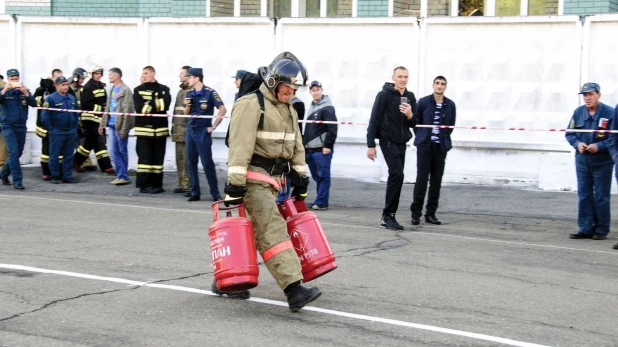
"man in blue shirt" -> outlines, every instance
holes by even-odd
[[[566,138],[570,145],[576,149],[575,157],[578,187],[579,204],[578,209],[578,222],[579,228],[578,232],[570,235],[571,239],[585,239],[604,240],[609,232],[610,224],[610,195],[613,166],[612,156],[617,152],[615,146],[610,146],[609,134],[602,132],[566,132]],[[610,130],[614,121],[614,108],[599,102],[600,95],[600,86],[595,83],[585,83],[581,89],[585,104],[576,109],[569,123],[569,129],[582,130]]]
[[[211,118],[190,118],[187,125],[186,136],[186,143],[188,162],[190,180],[192,188],[188,201],[199,201],[201,194],[199,183],[198,168],[198,155],[201,160],[203,165],[207,181],[210,187],[210,193],[215,201],[221,200],[219,191],[215,165],[212,156],[212,141],[211,134],[221,122],[226,112],[225,106],[217,92],[213,89],[203,85],[203,73],[201,68],[190,68],[188,74],[188,80],[189,86],[194,89],[188,90],[185,100],[185,104],[184,115],[197,115],[210,116],[214,115],[214,107],[218,109],[218,115],[213,126]]]
[[[27,129],[26,124],[28,117],[28,106],[35,107],[36,101],[30,92],[24,85],[20,83],[20,75],[18,70],[14,69],[7,70],[8,83],[4,87],[0,93],[0,122],[3,134],[9,154],[8,161],[0,171],[0,175],[3,185],[10,185],[9,174],[13,176],[13,185],[15,189],[24,190],[22,183],[23,177],[19,160],[23,152]]]
[[[66,183],[77,183],[72,177],[73,167],[73,159],[79,124],[79,112],[43,110],[42,115],[43,124],[49,135],[50,139],[50,149],[49,166],[51,173],[51,183],[56,184],[61,182]],[[66,110],[73,110],[77,109],[77,102],[74,96],[68,93],[69,88],[69,84],[66,78],[62,76],[55,79],[55,85],[56,91],[44,99],[43,107],[48,108],[48,107]],[[63,155],[62,168],[62,177],[60,177],[61,173],[59,157]]]

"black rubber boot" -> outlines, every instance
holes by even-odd
[[[284,291],[286,295],[289,307],[292,312],[297,312],[306,305],[320,297],[322,293],[320,289],[316,287],[303,287],[300,282],[296,282],[286,287]]]
[[[240,299],[245,300],[250,298],[250,293],[248,290],[232,292],[223,292],[217,289],[216,282],[214,279],[211,287],[211,291],[215,294],[221,296],[226,295],[228,298],[233,299]]]

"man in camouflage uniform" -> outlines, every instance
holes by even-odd
[[[184,193],[186,197],[190,197],[192,189],[188,173],[188,165],[185,136],[188,118],[178,117],[174,117],[172,125],[172,141],[175,142],[176,156],[176,162],[178,181],[178,186],[172,191],[175,193]],[[188,72],[191,67],[189,66],[182,66],[179,77],[181,84],[175,100],[174,115],[184,115],[184,100],[187,92],[190,88],[187,82],[188,78]]]
[[[299,260],[288,235],[286,222],[280,214],[275,201],[277,193],[281,188],[281,178],[287,174],[293,183],[292,196],[299,200],[306,198],[309,180],[305,163],[305,153],[298,121],[298,116],[290,104],[294,90],[301,86],[306,86],[307,74],[306,69],[295,56],[288,52],[284,52],[275,58],[269,67],[259,69],[263,80],[257,91],[240,97],[235,103],[232,111],[229,142],[228,167],[228,182],[225,188],[226,204],[240,204],[244,200],[246,209],[253,224],[256,244],[266,266],[286,295],[290,310],[297,311],[320,296],[322,291],[314,287],[305,287],[300,284],[303,277]]]

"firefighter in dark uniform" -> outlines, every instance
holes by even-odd
[[[51,174],[49,166],[49,154],[50,152],[48,131],[45,127],[42,120],[42,109],[37,109],[36,129],[36,133],[42,140],[42,144],[40,160],[43,180],[48,181],[51,179]],[[42,107],[44,100],[47,96],[52,94],[56,91],[54,85],[54,80],[64,74],[60,69],[54,69],[50,78],[41,79],[39,87],[35,90],[34,97],[38,107]]]
[[[163,186],[163,168],[167,139],[169,133],[167,117],[137,116],[135,120],[135,136],[137,137],[136,150],[138,157],[136,187],[140,189],[140,193],[158,194],[164,192]],[[157,82],[155,78],[155,68],[148,66],[143,69],[142,76],[144,83],[135,88],[133,94],[136,113],[165,115],[170,107],[171,101],[170,91],[168,87]]]
[[[198,169],[198,158],[202,161],[207,181],[210,188],[210,192],[213,201],[217,201],[221,200],[219,190],[215,164],[212,157],[212,133],[221,122],[226,112],[225,107],[218,93],[213,89],[203,85],[203,73],[201,68],[191,68],[188,73],[189,79],[189,84],[192,89],[187,92],[185,99],[185,104],[184,114],[189,115],[212,116],[216,107],[218,110],[218,115],[215,121],[209,118],[190,118],[187,125],[186,132],[186,146],[188,161],[189,174],[192,188],[191,195],[187,201],[199,201],[201,198]]]
[[[79,67],[73,70],[70,82],[69,87],[68,93],[74,96],[76,100],[77,104],[77,109],[81,109],[81,96],[83,92],[83,84],[86,78],[88,78],[88,72],[84,69]],[[80,172],[91,171],[97,171],[97,166],[93,164],[89,155],[84,162],[81,167],[75,167],[76,171]],[[76,151],[84,143],[83,132],[82,134],[80,130],[78,138],[76,142]]]
[[[261,68],[260,72],[263,80],[257,91],[240,97],[233,106],[230,129],[228,160],[228,182],[225,187],[226,204],[239,204],[244,200],[246,209],[253,224],[256,244],[266,266],[286,295],[290,310],[297,311],[320,296],[322,291],[315,287],[305,287],[300,284],[303,277],[300,262],[288,236],[286,222],[280,214],[275,201],[277,193],[281,188],[281,176],[287,175],[294,187],[291,195],[298,200],[306,199],[309,181],[305,160],[305,153],[297,115],[291,104],[295,89],[307,85],[307,73],[305,68],[295,56],[288,52],[284,52],[275,58],[268,68]]]
[[[100,135],[98,131],[101,120],[101,114],[85,112],[81,114],[81,121],[85,139],[83,145],[79,146],[74,157],[74,166],[76,170],[80,171],[83,164],[89,156],[91,150],[94,150],[100,170],[106,173],[113,174],[115,171],[111,164],[109,154],[106,145],[106,140],[104,136]],[[90,111],[101,112],[105,109],[107,101],[107,94],[104,83],[100,82],[103,71],[103,66],[96,64],[92,64],[90,70],[91,78],[82,89],[80,100],[82,111]]]
[[[612,157],[617,152],[609,138],[609,134],[602,132],[566,132],[566,139],[575,150],[575,158],[578,187],[578,224],[579,228],[578,232],[570,235],[571,239],[582,239],[605,240],[610,230],[610,194],[613,168],[614,164]],[[600,102],[600,86],[595,83],[585,83],[581,90],[585,104],[575,110],[569,124],[569,129],[592,130],[609,130],[615,121],[613,108]]]

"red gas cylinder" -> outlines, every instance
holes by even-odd
[[[283,203],[278,205],[281,214],[287,222],[287,229],[291,240],[301,264],[303,276],[303,282],[308,282],[329,272],[337,268],[334,254],[327,240],[316,214],[312,212],[308,212],[304,201],[296,201],[292,198],[288,198]]]
[[[259,272],[254,234],[254,230],[251,221],[246,218],[244,204],[230,207],[219,207],[220,201],[212,204],[214,222],[209,228],[210,247],[212,254],[212,263],[217,289],[223,292],[230,292],[250,289],[257,286]],[[238,217],[231,217],[231,210],[238,210]],[[219,211],[228,211],[225,218],[220,218]]]

